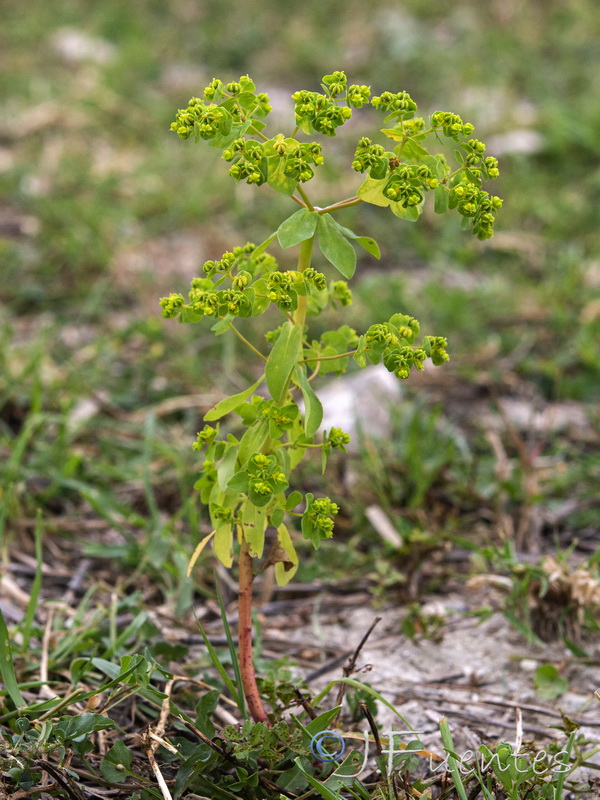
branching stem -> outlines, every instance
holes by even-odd
[[[318,209],[320,214],[327,213],[340,209],[354,206],[364,202],[360,197],[356,196],[352,196],[323,208]]]
[[[358,350],[353,350],[345,353],[337,354],[330,356],[325,356],[315,357],[308,359],[303,359],[300,363],[312,364],[324,361],[329,361],[343,358],[353,356]]]
[[[302,199],[305,205],[308,210],[312,211],[316,210],[308,196],[300,184],[298,184],[296,189],[298,193]]]
[[[235,327],[231,322],[230,327],[235,334],[253,353],[266,362],[267,358],[244,337]]]

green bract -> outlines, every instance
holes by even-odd
[[[451,112],[436,111],[428,122],[416,115],[417,105],[406,91],[384,92],[372,98],[370,86],[348,85],[344,72],[336,71],[322,79],[321,91],[299,90],[292,95],[295,106],[291,131],[267,135],[268,97],[246,76],[225,85],[217,79],[178,113],[170,128],[182,139],[202,140],[221,151],[233,179],[260,186],[264,184],[292,200],[278,229],[258,247],[250,242],[206,263],[185,297],[178,292],[160,300],[164,316],[198,324],[208,317],[216,336],[230,331],[246,345],[262,371],[254,385],[220,402],[205,415],[205,422],[215,422],[234,412],[241,419],[242,432],[206,425],[199,433],[193,448],[205,451],[196,487],[209,511],[213,532],[199,544],[192,562],[211,538],[217,558],[229,568],[239,547],[240,665],[249,709],[256,721],[268,721],[256,687],[250,654],[252,559],[263,556],[267,531],[272,543],[264,565],[273,565],[280,585],[292,579],[298,565],[292,521],[299,518],[302,536],[318,548],[321,541],[332,536],[338,505],[328,498],[293,491],[293,473],[309,449],[320,449],[323,469],[333,448],[344,451],[350,437],[339,428],[320,434],[324,410],[313,386],[319,374],[344,373],[351,362],[361,368],[379,363],[400,379],[408,378],[412,369],[423,370],[428,359],[437,366],[448,360],[444,336],[420,336],[420,324],[411,316],[400,312],[360,333],[345,324],[312,339],[307,321],[331,304],[341,310],[353,301],[347,283],[357,267],[357,244],[376,259],[381,253],[374,239],[343,227],[335,217],[342,208],[363,203],[389,208],[396,217],[416,222],[430,193],[437,214],[456,209],[479,239],[492,237],[495,216],[503,201],[481,188],[484,180],[498,177],[498,163],[473,136],[473,126]],[[323,146],[359,109],[369,106],[384,115],[372,137],[361,136],[349,167],[358,174],[356,194],[325,207],[315,205],[307,187],[326,158]],[[237,317],[257,317],[267,312],[273,315],[274,325],[264,342],[249,342],[237,328]],[[283,269],[266,249],[276,243],[282,251],[299,245],[296,269]],[[438,147],[449,141],[456,163],[453,167]]]

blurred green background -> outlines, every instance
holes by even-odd
[[[384,248],[381,263],[364,256],[357,273],[352,323],[362,327],[400,309],[418,317],[427,328],[450,338],[453,376],[476,388],[484,384],[500,393],[593,405],[598,399],[600,316],[600,17],[595,0],[458,0],[454,3],[306,0],[301,5],[261,0],[188,0],[85,3],[72,0],[32,0],[25,5],[5,1],[0,4],[0,270],[0,448],[4,458],[2,527],[19,529],[39,505],[54,519],[90,508],[126,536],[115,552],[136,556],[128,531],[154,520],[156,565],[162,564],[174,529],[187,531],[173,576],[180,574],[197,530],[198,508],[190,490],[194,469],[189,444],[199,421],[198,407],[183,401],[165,410],[164,401],[248,385],[246,370],[233,343],[215,344],[196,326],[176,326],[159,319],[158,296],[185,289],[202,262],[248,240],[260,241],[292,210],[286,198],[234,185],[213,150],[178,140],[168,129],[175,112],[215,76],[229,81],[247,73],[272,97],[276,119],[291,119],[289,95],[299,88],[317,89],[322,75],[343,68],[351,82],[371,84],[374,92],[408,90],[424,114],[449,109],[476,125],[476,134],[500,160],[501,178],[490,188],[505,198],[494,240],[480,244],[461,231],[457,218],[428,215],[414,227],[374,208],[349,209],[341,221],[377,238]],[[599,473],[597,445],[558,438],[545,445],[550,456],[567,464],[547,490],[549,504],[576,492],[590,498]],[[508,491],[513,502],[522,502],[522,490],[497,486],[486,496]],[[159,409],[149,424],[140,409]],[[587,507],[583,528],[596,519]],[[454,481],[467,481],[467,466]],[[339,196],[333,182],[323,190]]]

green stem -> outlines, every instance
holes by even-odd
[[[261,359],[266,362],[267,358],[244,337],[235,327],[231,322],[230,327],[238,338],[253,352]]]
[[[250,714],[255,722],[262,722],[270,726],[271,724],[265,710],[258,690],[254,668],[252,648],[252,587],[253,577],[252,559],[247,541],[242,532],[239,562],[238,591],[238,648],[242,686]]]
[[[311,265],[312,250],[314,241],[314,236],[300,243],[300,251],[298,261],[298,271],[302,272]],[[298,298],[298,305],[293,318],[294,324],[304,326],[306,317],[308,297],[305,295]]]
[[[399,159],[401,156],[402,151],[409,137],[408,134],[405,133],[399,145],[396,153],[396,157]]]
[[[260,138],[264,141],[269,141],[268,137],[266,136],[252,125],[249,129],[248,132],[259,137]]]
[[[352,351],[349,351],[345,353],[338,354],[330,356],[326,356],[316,357],[308,359],[304,359],[299,363],[304,363],[309,364],[338,359],[352,356],[358,351],[356,350]]]
[[[300,184],[297,184],[296,190],[304,202],[305,206],[311,211],[314,211],[315,209],[311,201]]]
[[[357,205],[364,202],[361,198],[357,196],[353,196],[345,199],[323,208],[318,209],[320,214],[328,213],[332,211]]]

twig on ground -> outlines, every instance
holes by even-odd
[[[307,713],[311,719],[315,719],[317,716],[317,712],[313,708],[310,703],[302,694],[298,688],[294,687],[294,693],[298,701],[298,702]]]
[[[67,794],[69,798],[73,798],[75,800],[85,800],[85,797],[78,787],[72,782],[68,776],[64,777],[58,769],[45,760],[39,759],[34,762],[34,765],[44,771],[51,775],[54,780],[60,785]]]
[[[154,748],[158,746],[157,742],[150,738],[149,734],[144,738],[143,745],[143,749],[147,757],[158,784],[164,799],[165,800],[173,800],[172,796],[164,778],[156,761],[154,753]]]
[[[347,664],[343,669],[343,674],[345,678],[349,677],[355,670],[357,661],[361,651],[375,627],[381,621],[382,617],[376,617],[371,625],[354,651]],[[341,705],[346,691],[346,683],[341,683],[338,690],[338,693],[335,704],[337,706]]]

